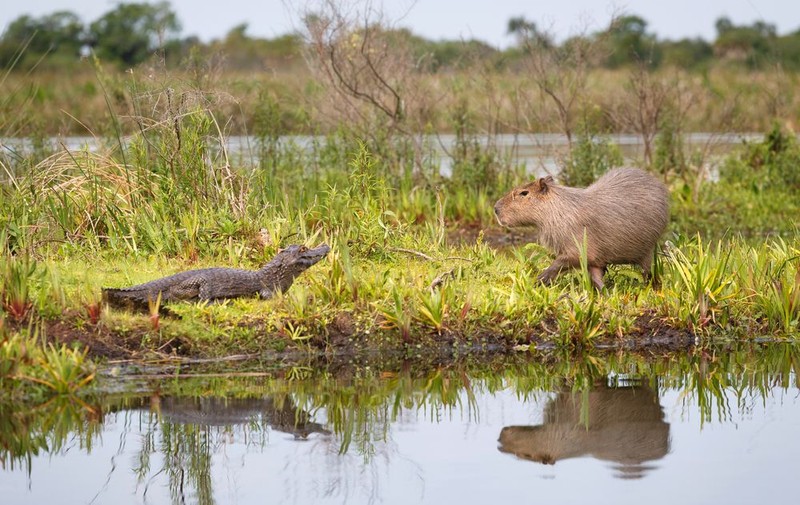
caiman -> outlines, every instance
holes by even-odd
[[[298,245],[292,245],[278,252],[274,258],[259,270],[249,270],[219,267],[191,270],[182,272],[135,286],[124,288],[103,288],[103,299],[109,304],[126,307],[145,308],[160,297],[161,302],[187,300],[210,301],[257,295],[263,299],[269,299],[276,291],[285,292],[300,274],[326,256],[330,249],[329,245],[324,244],[313,249]]]

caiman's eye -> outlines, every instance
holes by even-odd
[[[519,196],[527,196],[529,193],[529,191],[525,190],[524,190],[519,193]]]
[[[303,246],[301,246],[299,250],[302,253],[307,251],[308,249],[307,247]]]

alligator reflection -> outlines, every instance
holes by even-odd
[[[330,433],[321,424],[311,422],[311,414],[295,405],[288,395],[267,396],[243,398],[178,396],[163,396],[155,393],[148,397],[140,398],[138,409],[147,411],[150,419],[139,454],[138,481],[145,486],[145,492],[153,475],[163,472],[167,478],[167,485],[173,503],[187,503],[187,498],[196,496],[198,503],[215,503],[212,473],[212,457],[223,446],[239,440],[247,440],[262,449],[267,445],[266,429],[293,434],[295,439],[306,439],[313,433],[326,434]],[[150,455],[157,451],[163,455],[163,468],[154,472],[150,467]]]
[[[664,413],[660,405],[657,392],[647,386],[629,387],[609,387],[604,385],[585,392],[561,392],[544,407],[544,424],[536,426],[508,426],[501,429],[499,450],[526,459],[545,464],[554,464],[560,460],[590,455],[598,459],[617,463],[618,478],[640,478],[653,467],[643,463],[663,458],[669,451],[669,424],[664,421]]]
[[[150,408],[161,416],[162,420],[170,423],[215,426],[224,426],[241,425],[259,421],[268,425],[274,430],[292,434],[299,439],[307,439],[311,433],[330,434],[322,425],[311,421],[311,415],[306,411],[296,408],[290,400],[285,399],[279,403],[270,397],[254,398],[196,397],[163,397],[154,394],[150,399]]]

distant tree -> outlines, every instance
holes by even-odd
[[[536,27],[535,23],[529,21],[523,16],[509,18],[507,29],[507,34],[519,37],[523,37],[527,34],[536,30]]]
[[[646,33],[647,23],[643,18],[633,15],[627,15],[614,20],[606,33],[599,38],[607,40],[609,55],[606,61],[606,66],[613,68],[631,64],[644,64],[652,69],[660,64],[662,55],[654,35]]]
[[[52,14],[37,18],[25,15],[13,20],[0,39],[0,67],[7,68],[13,64],[15,60],[22,65],[31,64],[48,55],[57,55],[64,58],[75,59],[79,57],[83,41],[84,26],[76,14],[68,11],[59,11]]]
[[[184,63],[195,53],[200,54],[205,46],[197,36],[193,35],[184,38],[177,38],[166,41],[162,47],[165,61],[169,66],[174,67]]]
[[[402,44],[408,46],[414,58],[418,63],[418,70],[435,72],[448,69],[465,68],[477,60],[490,60],[498,51],[484,42],[477,40],[445,40],[433,41],[414,34],[405,28],[387,30],[387,39],[391,39],[393,43]]]
[[[683,39],[676,41],[665,41],[660,44],[663,55],[663,64],[686,69],[694,69],[710,62],[713,56],[713,49],[711,43],[699,38],[693,39]]]
[[[518,16],[510,18],[507,25],[507,34],[515,36],[517,40],[517,45],[521,47],[532,47],[549,48],[553,47],[553,42],[551,38],[547,33],[540,31],[534,22],[528,20],[523,16]]]
[[[749,25],[736,26],[727,18],[723,17],[717,20],[715,25],[718,33],[714,45],[714,51],[717,56],[730,60],[741,61],[752,67],[756,67],[773,58],[777,35],[775,25],[759,21]]]
[[[786,69],[795,71],[800,70],[800,30],[795,32],[775,39],[775,55]]]
[[[223,54],[224,64],[227,68],[264,70],[269,69],[286,68],[303,63],[302,44],[302,37],[298,34],[287,34],[271,39],[252,37],[247,34],[248,24],[242,23],[230,29],[222,39],[213,41],[208,48],[211,54]]]
[[[137,3],[121,4],[91,24],[89,28],[89,43],[100,58],[112,60],[131,66],[143,62],[154,52],[176,37],[180,30],[180,25],[168,2],[160,2],[155,4]]]

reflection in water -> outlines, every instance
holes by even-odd
[[[660,405],[657,393],[648,386],[628,387],[609,387],[604,385],[585,392],[559,392],[544,408],[543,424],[536,426],[509,426],[502,429],[499,440],[501,451],[544,464],[553,464],[561,460],[589,455],[602,460],[618,463],[618,478],[641,478],[650,467],[643,463],[662,458],[669,452],[669,424],[664,421],[664,413]]]
[[[311,415],[304,410],[296,408],[290,399],[284,398],[278,404],[272,397],[250,398],[184,397],[161,397],[153,394],[150,399],[150,408],[161,415],[162,420],[172,423],[214,426],[226,426],[250,424],[254,422],[267,424],[271,429],[292,434],[297,438],[306,439],[311,433],[330,434],[322,425],[311,421]]]
[[[41,454],[60,454],[70,438],[81,448],[89,451],[102,430],[102,408],[91,404],[84,400],[67,396],[59,396],[42,405],[34,408],[22,408],[18,402],[0,402],[0,471],[24,467],[30,474],[32,457]]]
[[[211,461],[214,454],[227,444],[236,443],[237,435],[262,449],[267,445],[267,429],[290,433],[297,439],[306,440],[312,432],[326,435],[331,433],[320,424],[312,422],[309,413],[296,407],[290,398],[284,395],[278,400],[269,396],[246,398],[161,396],[153,393],[149,398],[142,398],[142,407],[148,406],[156,416],[151,416],[139,455],[139,465],[136,470],[139,482],[145,486],[144,495],[154,474],[149,463],[152,455],[158,453],[163,455],[164,467],[155,474],[165,472],[168,478],[168,486],[173,503],[187,503],[187,497],[194,497],[199,504],[215,504]]]
[[[752,473],[769,463],[772,476],[792,467],[798,449],[790,416],[800,416],[797,346],[770,345],[711,355],[699,352],[657,360],[611,355],[581,359],[533,360],[503,356],[496,360],[422,368],[378,366],[312,371],[300,379],[287,374],[267,377],[156,378],[133,394],[110,394],[96,399],[60,399],[41,405],[0,404],[0,495],[4,503],[57,503],[61,492],[76,490],[75,502],[114,503],[317,503],[396,503],[423,499],[432,503],[494,500],[512,503],[527,495],[532,465],[497,452],[498,431],[500,451],[547,464],[573,457],[571,465],[557,465],[559,479],[550,479],[537,491],[550,490],[551,501],[583,502],[585,497],[562,501],[565,490],[571,492],[570,477],[582,478],[602,460],[613,463],[616,472],[593,472],[591,478],[614,489],[626,483],[612,477],[637,478],[640,484],[691,478],[710,468],[729,473],[733,464]],[[742,416],[767,415],[756,409],[777,398],[769,426],[752,430],[744,458]],[[629,377],[653,377],[629,387],[610,387],[605,379],[623,371]],[[698,437],[704,423],[731,426],[725,438]],[[541,425],[528,427],[531,411],[543,413]],[[775,429],[773,420],[782,417],[787,428]],[[699,441],[716,446],[692,452]],[[661,405],[672,405],[666,418]],[[748,461],[754,450],[762,459]],[[658,459],[659,472],[649,471]],[[688,427],[685,418],[692,418],[696,425]],[[713,461],[714,454],[724,454],[724,459]]]

